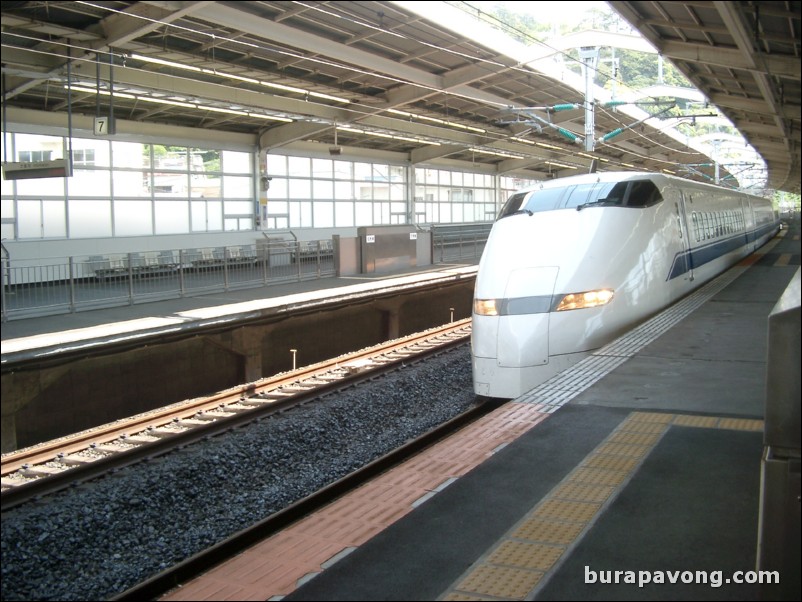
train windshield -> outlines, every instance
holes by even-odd
[[[573,186],[567,191],[563,207],[568,208],[573,208],[596,201],[598,197],[598,190],[599,186],[595,183],[591,184],[588,184]]]
[[[558,208],[565,191],[565,188],[546,188],[548,189],[537,190],[533,192],[523,192],[514,194],[510,197],[501,210],[498,219],[519,213],[524,213],[531,214],[535,212],[552,210]]]
[[[635,208],[649,207],[663,200],[659,190],[651,180],[630,180],[621,182],[590,183],[515,193],[507,201],[499,214],[498,219],[520,213],[531,215],[536,212],[570,208],[581,209],[592,206],[615,206]]]
[[[597,205],[631,207],[643,208],[653,205],[663,200],[660,192],[656,185],[650,180],[632,180],[623,182],[600,184],[594,191],[591,199],[585,201],[583,205]]]

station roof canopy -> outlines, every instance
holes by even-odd
[[[135,126],[150,126],[149,132],[176,126],[208,130],[210,143],[225,133],[251,136],[261,148],[341,149],[341,158],[394,157],[420,165],[453,166],[533,178],[558,177],[586,172],[595,157],[601,169],[669,171],[699,179],[712,179],[711,160],[655,118],[638,123],[647,114],[635,107],[606,108],[597,103],[594,137],[623,129],[588,152],[583,144],[585,121],[581,88],[567,78],[543,74],[530,59],[548,60],[555,52],[535,46],[501,50],[486,37],[461,33],[458,27],[420,9],[433,3],[372,1],[304,2],[269,1],[257,2],[2,2],[2,53],[4,114],[9,123],[46,123],[37,116],[69,113],[78,129],[113,110],[119,133],[136,133]],[[746,135],[759,151],[764,135],[772,184],[799,188],[799,2],[760,2],[777,10],[785,6],[784,19],[761,9],[759,24],[772,23],[755,54],[739,47],[747,42],[728,33],[731,23],[708,25],[685,16],[675,18],[689,29],[664,29],[657,23],[645,28],[639,19],[658,20],[653,14],[636,13],[632,5],[646,5],[663,19],[671,19],[667,6],[727,5],[721,2],[612,2],[658,46],[669,31],[684,41],[702,39],[714,53],[726,46],[737,50],[753,79],[747,83],[734,67],[690,66],[686,75],[717,103],[720,98],[743,99],[743,107],[730,109],[730,119],[747,125]],[[768,73],[779,53],[786,70],[797,71],[786,77]],[[756,14],[745,7],[734,12],[747,23]],[[760,99],[775,103],[761,115]],[[788,157],[788,143],[796,149],[796,164]],[[683,165],[703,166],[684,173]],[[755,108],[751,122],[743,115]],[[795,165],[796,182],[788,174]],[[769,101],[765,87],[775,92]]]
[[[768,168],[770,188],[800,193],[800,73],[802,62],[801,2],[797,1],[689,1],[610,1],[610,5],[630,23],[685,75],[738,129],[763,158]]]

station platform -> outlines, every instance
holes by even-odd
[[[760,585],[757,564],[769,313],[792,281],[798,284],[800,257],[798,221],[762,249],[667,310],[568,370],[352,493],[196,579],[164,595],[163,600],[715,600],[799,599],[800,566],[781,575],[782,588]],[[798,528],[795,543],[787,553],[799,555]]]
[[[73,349],[119,342],[124,336],[140,339],[162,333],[203,328],[210,324],[231,323],[282,312],[287,313],[313,305],[323,307],[328,303],[350,299],[355,302],[372,295],[408,289],[434,283],[454,281],[475,277],[478,266],[476,261],[432,265],[393,272],[302,280],[159,301],[9,321],[2,325],[2,360],[4,364],[27,357],[68,353]]]

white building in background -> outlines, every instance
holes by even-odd
[[[492,221],[506,196],[529,181],[491,173],[415,166],[400,160],[333,160],[329,155],[269,153],[266,170],[270,178],[265,207],[260,206],[258,150],[246,144],[209,146],[210,132],[204,132],[207,143],[167,144],[165,140],[146,139],[136,140],[45,134],[34,124],[16,124],[3,138],[3,153],[14,161],[47,161],[66,157],[71,143],[73,166],[72,177],[15,180],[2,180],[2,239],[17,265],[59,257],[210,246],[251,244],[272,232],[290,231],[301,240],[328,238],[335,233],[352,237],[359,226],[406,224],[428,225]]]

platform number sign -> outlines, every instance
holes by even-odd
[[[93,131],[95,136],[105,136],[114,134],[114,120],[108,116],[98,116],[94,118],[94,127]]]

